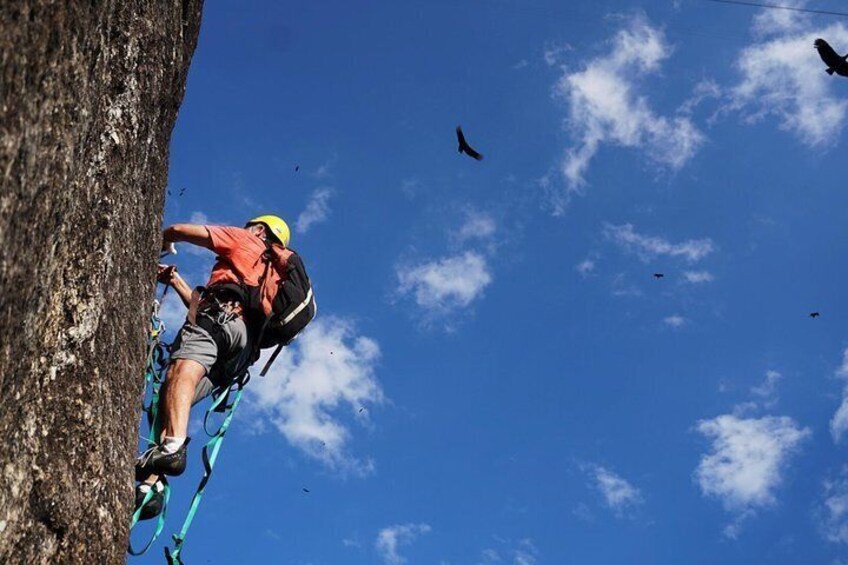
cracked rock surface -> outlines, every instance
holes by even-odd
[[[0,3],[0,345],[0,563],[124,563],[132,501],[132,469],[139,421],[148,316],[153,294],[168,165],[169,144],[200,26],[202,0],[65,2],[10,0]]]

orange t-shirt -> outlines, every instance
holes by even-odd
[[[222,283],[236,283],[243,282],[247,285],[257,286],[266,268],[266,262],[262,259],[267,247],[262,239],[243,228],[223,226],[205,226],[211,238],[212,250],[219,255],[206,286]],[[281,276],[273,266],[269,266],[263,286],[262,306],[266,316],[271,312],[273,299]]]

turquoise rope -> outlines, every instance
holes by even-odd
[[[164,346],[161,342],[161,336],[165,330],[164,324],[158,317],[158,308],[154,308],[150,323],[151,327],[147,360],[145,374],[145,388],[151,388],[151,400],[149,405],[141,407],[147,416],[149,429],[147,441],[155,444],[161,428],[158,417],[159,391],[164,379],[168,364]],[[162,512],[159,516],[152,536],[140,550],[134,549],[131,538],[128,542],[128,554],[135,556],[143,555],[155,542],[164,528],[167,510],[167,506],[170,496],[170,486],[166,483],[164,489],[164,500]],[[154,495],[152,490],[145,495],[142,503],[131,516],[130,533],[138,522],[142,510]]]
[[[201,479],[180,532],[172,536],[175,543],[173,551],[165,547],[165,555],[169,565],[183,565],[180,555],[189,529],[201,501],[206,485],[210,478],[224,437],[232,419],[236,408],[240,400],[242,392],[242,384],[239,384],[232,403],[228,405],[225,402],[231,392],[229,387],[223,389],[215,398],[204,419],[204,431],[212,437],[203,448],[202,455],[204,467],[204,474]],[[214,434],[209,434],[206,424],[209,414],[224,403],[226,415],[222,424]]]
[[[166,547],[165,554],[169,564],[176,565],[183,565],[180,556],[187,533],[196,513],[206,486],[210,477],[222,443],[242,394],[242,388],[250,377],[247,375],[233,387],[223,387],[216,389],[218,393],[213,392],[213,402],[206,412],[203,425],[204,432],[211,438],[203,448],[202,455],[204,474],[193,497],[190,508],[179,534],[172,535],[175,542],[173,552]],[[151,388],[151,399],[149,404],[141,406],[146,415],[149,428],[147,441],[152,444],[158,443],[161,427],[159,415],[159,392],[166,375],[168,366],[168,358],[160,337],[165,331],[164,323],[158,318],[158,309],[155,309],[151,319],[151,328],[145,378],[145,386]],[[133,556],[143,555],[158,538],[164,528],[168,504],[170,497],[170,485],[165,482],[163,510],[159,517],[152,536],[141,550],[135,550],[129,542],[128,551]],[[225,416],[222,424],[214,433],[210,433],[207,425],[210,414],[215,410],[224,412]],[[152,499],[154,494],[152,490],[145,495],[141,505],[132,515],[130,531],[137,525],[143,507]],[[233,403],[227,402],[233,393]]]

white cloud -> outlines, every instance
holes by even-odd
[[[617,297],[637,297],[642,296],[643,293],[639,287],[629,282],[625,273],[618,273],[613,276],[611,282],[612,294]]]
[[[413,293],[417,305],[431,313],[438,314],[446,313],[451,309],[467,307],[479,297],[492,280],[486,258],[475,252],[465,252],[464,254],[437,260],[429,261],[412,267],[398,267],[397,274],[399,283],[398,292],[402,295]]]
[[[623,516],[626,511],[642,504],[643,500],[640,490],[632,485],[622,477],[607,469],[599,465],[593,465],[591,468],[591,476],[595,483],[596,487],[603,496],[606,504],[617,516]]]
[[[165,326],[167,332],[175,332],[179,330],[185,321],[187,313],[187,309],[175,291],[171,288],[160,303],[159,316]]]
[[[499,550],[488,548],[482,551],[482,561],[477,562],[477,565],[511,564],[512,565],[535,565],[537,562],[538,550],[532,540],[528,538],[522,539],[516,543],[508,539],[502,539],[495,536],[498,541],[504,546]]]
[[[663,322],[667,325],[673,328],[679,328],[686,324],[686,319],[679,315],[674,314],[663,319]]]
[[[841,439],[843,435],[848,429],[848,384],[846,384],[843,393],[843,398],[841,404],[833,416],[830,422],[830,430],[834,441],[838,443]],[[842,364],[836,372],[836,376],[847,381],[848,381],[848,347],[843,351],[843,357]]]
[[[559,62],[564,54],[573,50],[573,47],[567,43],[561,44],[548,44],[543,51],[543,59],[548,66],[554,66]]]
[[[823,64],[813,47],[814,39],[821,37],[826,38],[833,46],[848,45],[848,29],[841,23],[835,23],[823,28],[816,26],[810,18],[789,11],[767,10],[755,16],[754,27],[755,39],[738,54],[736,66],[741,75],[740,81],[731,88],[726,90],[729,100],[727,109],[740,111],[747,122],[755,122],[768,117],[777,118],[780,128],[791,133],[808,146],[831,145],[836,142],[845,124],[848,101],[834,92],[838,79],[827,75]],[[796,6],[805,2],[795,2]]]
[[[585,259],[574,268],[583,276],[587,276],[595,269],[596,265],[595,261],[591,259]]]
[[[777,402],[776,387],[778,382],[782,377],[781,373],[770,369],[766,374],[766,379],[761,385],[751,388],[751,392],[762,399],[766,406],[769,407],[773,406]]]
[[[400,190],[407,198],[412,199],[421,191],[423,187],[423,183],[419,179],[415,178],[410,178],[402,180]]]
[[[497,563],[502,563],[503,561],[499,554],[496,550],[489,548],[482,551],[482,560],[481,565],[489,565]]]
[[[725,414],[710,420],[700,420],[696,429],[712,441],[711,453],[703,455],[695,473],[695,477],[703,494],[720,499],[726,510],[734,514],[736,519],[724,529],[725,536],[734,537],[738,534],[742,520],[754,514],[757,509],[770,506],[776,502],[775,491],[781,483],[790,458],[798,449],[800,445],[811,433],[809,429],[799,427],[793,419],[786,417],[741,418],[735,415]]]
[[[383,393],[374,372],[380,356],[379,346],[374,340],[357,334],[352,323],[335,317],[325,316],[315,320],[292,345],[284,349],[273,365],[267,376],[254,378],[246,389],[259,417],[266,419],[294,446],[340,473],[368,474],[373,468],[373,461],[356,459],[348,453],[348,444],[352,434],[340,419],[345,409],[350,417],[365,418],[358,410],[370,404],[377,404],[383,401]],[[271,351],[267,349],[255,366],[262,368]]]
[[[723,91],[718,83],[711,79],[704,79],[695,85],[693,89],[692,94],[677,110],[682,114],[689,115],[704,101],[710,99],[717,99],[721,98]]]
[[[384,528],[379,533],[375,543],[375,547],[383,560],[387,565],[402,565],[408,561],[398,553],[399,546],[408,545],[418,537],[431,531],[431,527],[426,523],[416,524],[395,525]]]
[[[323,187],[315,190],[312,194],[304,210],[297,218],[295,228],[298,234],[306,233],[313,224],[321,223],[326,220],[330,213],[329,200],[333,193],[330,188]]]
[[[658,115],[651,107],[646,97],[640,93],[636,81],[660,70],[661,64],[672,52],[672,48],[666,41],[663,31],[654,27],[645,18],[635,18],[615,35],[608,50],[609,54],[590,60],[583,69],[575,72],[564,71],[553,92],[568,103],[567,125],[577,140],[576,145],[568,149],[561,164],[561,171],[569,185],[569,194],[585,183],[584,177],[591,161],[602,144],[612,144],[625,147],[642,149],[655,164],[671,170],[679,169],[692,158],[704,140],[704,136],[687,116],[681,115],[670,117]],[[560,202],[555,202],[556,212],[561,212],[568,199],[567,193]]]
[[[523,550],[516,550],[513,556],[514,558],[513,565],[535,565],[537,562],[536,557],[528,552]]]
[[[479,240],[486,241],[491,239],[494,235],[496,231],[496,222],[489,214],[482,212],[472,210],[467,212],[466,220],[456,233],[456,239],[461,243],[471,240]]]
[[[685,271],[683,274],[684,278],[688,283],[697,284],[708,282],[712,282],[714,280],[714,276],[710,272],[706,271]]]
[[[333,169],[338,161],[338,156],[335,153],[328,158],[326,162],[318,166],[316,170],[311,173],[311,177],[321,180],[332,178],[334,175]]]
[[[209,225],[209,220],[208,216],[204,213],[199,211],[195,211],[190,215],[189,223],[193,224],[204,225]]]
[[[824,496],[820,512],[822,533],[827,540],[836,543],[843,543],[848,544],[848,469],[844,468],[836,479],[829,479],[824,482]]]
[[[603,230],[604,236],[616,243],[626,250],[635,252],[642,260],[647,261],[658,256],[681,257],[690,262],[696,262],[704,258],[715,250],[715,246],[711,239],[707,238],[694,240],[690,239],[680,243],[673,243],[663,238],[643,235],[636,232],[634,226],[629,223],[617,226],[612,224],[606,223]]]

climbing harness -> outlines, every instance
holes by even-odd
[[[211,393],[213,400],[204,417],[203,430],[211,439],[203,446],[202,455],[204,472],[191,502],[188,513],[178,534],[173,535],[174,549],[164,548],[168,565],[183,565],[180,555],[190,526],[198,509],[206,486],[211,476],[222,442],[243,392],[243,388],[250,378],[249,372],[245,371],[232,385],[216,387]],[[151,444],[156,444],[161,431],[161,424],[159,418],[159,392],[166,375],[168,366],[167,349],[162,340],[165,327],[159,316],[159,302],[155,301],[151,318],[145,379],[146,386],[151,392],[149,404],[143,406],[149,429],[146,441]],[[170,498],[170,486],[165,480],[163,506],[152,536],[140,550],[134,549],[130,541],[128,552],[135,556],[142,555],[152,546],[164,528],[168,503]],[[153,488],[146,495],[131,519],[131,530],[136,526],[144,506],[154,497]],[[211,412],[224,413],[223,421],[216,431],[210,432],[208,425]]]

